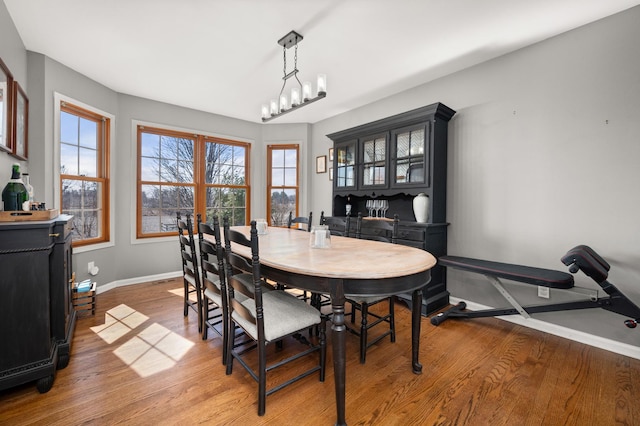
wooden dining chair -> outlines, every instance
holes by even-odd
[[[201,282],[203,290],[203,324],[202,339],[207,341],[209,329],[213,331],[223,338],[223,364],[226,364],[226,335],[224,331],[228,326],[227,306],[228,304],[226,286],[226,280],[224,274],[224,260],[220,235],[219,219],[214,217],[213,226],[202,222],[200,213],[198,216],[197,225],[198,230],[200,249]]]
[[[360,337],[360,361],[363,365],[366,360],[366,353],[367,349],[389,335],[392,343],[396,341],[395,329],[394,296],[382,297],[351,297],[347,296],[346,299],[351,306],[351,312],[346,315],[350,316],[351,323],[355,323],[356,310],[361,312],[361,321],[359,330],[348,326],[348,330]],[[394,217],[393,221],[378,219],[363,219],[362,214],[359,212],[356,227],[356,238],[386,242],[396,244],[397,240],[399,219],[397,213]],[[385,301],[388,303],[388,313],[381,315],[371,312],[368,308]],[[369,330],[378,325],[387,325],[388,329],[371,340],[369,334]]]
[[[291,213],[290,211],[287,223],[287,227],[292,228],[294,224],[296,229],[305,230],[308,232],[311,232],[312,220],[313,215],[311,211],[308,217],[303,216],[293,217],[292,211]],[[306,225],[306,229],[299,227],[300,223]]]
[[[266,407],[266,397],[290,384],[319,371],[319,381],[324,381],[325,374],[326,354],[325,332],[326,321],[317,310],[301,300],[283,291],[263,291],[261,268],[259,253],[259,242],[255,221],[251,222],[250,238],[246,237],[243,233],[230,229],[226,217],[223,222],[225,245],[225,253],[229,291],[229,307],[231,323],[240,327],[256,342],[257,358],[257,366],[245,357],[247,351],[240,348],[234,348],[234,337],[231,333],[227,343],[228,356],[226,374],[232,374],[233,363],[236,359],[258,383],[258,415],[264,415]],[[267,373],[275,369],[286,365],[290,362],[317,353],[319,361],[302,372],[296,368],[298,375],[267,390]],[[281,341],[286,337],[297,335],[296,345],[300,345],[300,351],[267,364],[267,345]],[[317,343],[313,344],[301,336],[301,331],[317,325],[321,328]],[[251,258],[245,258],[233,250],[233,245],[245,246],[251,249]],[[247,274],[232,275],[230,269],[243,270]],[[242,301],[238,299],[238,294],[244,295],[248,300]],[[251,282],[247,284],[245,275],[250,274]]]
[[[226,365],[226,361],[228,357],[227,348],[230,326],[228,302],[229,298],[224,257],[224,248],[221,237],[219,219],[214,217],[212,226],[202,222],[198,214],[198,225],[200,245],[200,251],[201,281],[203,289],[203,341],[208,338],[209,328],[223,338],[223,350],[222,363]],[[248,341],[241,328],[234,327],[235,347],[246,345]],[[272,291],[274,287],[265,284],[262,291]],[[243,294],[238,294],[236,298],[241,301],[247,300]],[[245,281],[250,281],[250,277]]]
[[[313,214],[310,212],[308,217],[303,216],[293,217],[293,213],[289,211],[287,226],[290,230],[292,228],[304,231],[309,232],[311,231]],[[296,296],[306,301],[309,299],[309,295],[306,291],[302,291]],[[300,223],[306,225],[306,229],[299,227]],[[282,290],[286,289],[286,286],[282,285],[278,285]],[[296,292],[300,292],[297,289]]]
[[[200,277],[200,273],[198,269],[198,258],[193,231],[193,226],[190,213],[186,215],[186,220],[182,220],[180,212],[176,213],[181,260],[183,273],[184,299],[184,316],[187,317],[190,308],[197,314],[198,328],[198,332],[202,333],[203,320],[202,307],[202,291]]]
[[[346,217],[324,216],[324,212],[322,210],[320,220],[320,225],[327,225],[332,235],[342,236],[349,237],[351,232],[350,227],[350,217],[348,214]]]

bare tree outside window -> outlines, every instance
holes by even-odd
[[[269,222],[271,226],[286,226],[288,222],[288,218],[290,213],[295,217],[298,213],[298,194],[299,190],[298,183],[298,145],[270,145],[268,148],[268,196]]]
[[[247,147],[210,139],[200,135],[187,135],[160,129],[151,129],[140,126],[138,131],[140,175],[139,199],[141,213],[138,236],[152,236],[176,231],[176,213],[183,215],[201,213],[204,221],[211,222],[214,216],[222,217],[228,216],[234,225],[245,225],[247,193],[246,165]],[[200,159],[200,152],[204,152],[204,158]]]
[[[60,107],[60,174],[61,212],[72,216],[73,233],[72,237],[74,246],[105,241],[108,241],[108,172],[105,165],[108,154],[108,132],[109,120],[101,115],[63,102]]]

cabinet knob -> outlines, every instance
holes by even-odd
[[[48,235],[51,237],[56,237],[56,238],[60,236],[60,233],[52,233]]]

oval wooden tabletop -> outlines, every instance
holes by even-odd
[[[277,227],[269,227],[266,235],[259,235],[259,253],[261,263],[282,270],[307,275],[334,278],[367,279],[390,278],[406,276],[425,271],[436,265],[436,258],[428,252],[417,248],[396,244],[337,236],[331,236],[331,248],[311,248],[309,244],[310,233],[303,231]],[[233,249],[244,256],[250,256],[250,248],[234,245]],[[231,227],[249,236],[250,226]]]

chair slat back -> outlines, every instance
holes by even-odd
[[[321,211],[320,225],[327,225],[331,234],[334,235],[348,237],[350,236],[350,216],[347,216],[344,218],[328,216],[324,216],[324,211]]]
[[[227,303],[226,286],[226,279],[224,271],[224,258],[223,249],[220,237],[220,230],[218,217],[214,217],[213,226],[202,222],[199,214],[198,217],[198,229],[200,244],[200,253],[203,288],[221,296],[224,305]],[[207,236],[213,237],[213,242],[204,237]],[[214,284],[217,278],[219,285]]]
[[[263,302],[262,299],[262,280],[260,268],[258,238],[255,220],[251,222],[251,236],[249,240],[243,233],[230,229],[228,220],[225,216],[223,223],[225,243],[225,249],[224,251],[226,259],[228,284],[231,286],[229,293],[230,315],[234,312],[249,321],[257,327],[258,335],[260,339],[264,339]],[[232,243],[251,248],[251,259],[249,260],[233,251]],[[246,300],[243,305],[235,297],[236,291],[241,293],[248,298],[254,301],[255,310],[251,311],[246,305]],[[247,273],[251,275],[253,287],[248,289],[243,280],[238,279],[240,275],[233,272]]]
[[[302,224],[306,225],[306,231],[309,232],[311,231],[312,221],[312,212],[310,212],[308,217],[299,216],[294,218],[290,211],[287,226],[288,228],[292,228],[292,225],[296,225],[295,228],[301,230],[305,230],[304,228],[300,228],[298,224]]]
[[[394,215],[394,220],[390,221],[379,219],[364,219],[361,213],[358,213],[358,216],[356,230],[356,238],[386,242],[397,243],[398,227],[398,221],[399,223],[398,214]]]
[[[184,275],[192,277],[197,283],[199,287],[199,279],[197,254],[193,232],[193,225],[191,220],[191,216],[187,213],[186,221],[181,219],[180,213],[177,213],[177,221],[179,241],[180,245],[183,269]]]

